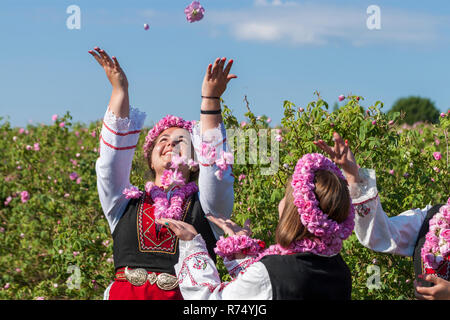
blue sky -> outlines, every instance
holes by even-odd
[[[206,66],[219,56],[235,59],[233,70],[239,77],[231,82],[223,98],[242,121],[245,110],[243,99],[246,94],[255,114],[267,114],[275,124],[281,121],[283,100],[289,100],[302,107],[313,99],[316,89],[332,105],[340,94],[352,93],[365,97],[363,105],[368,106],[379,100],[384,101],[386,112],[397,98],[411,94],[431,98],[442,112],[450,108],[450,5],[448,1],[358,0],[313,1],[291,0],[200,0],[206,11],[204,19],[191,24],[186,21],[183,10],[191,1],[173,0],[131,0],[127,1],[85,0],[2,0],[0,4],[0,38],[2,42],[0,53],[0,116],[8,116],[13,126],[25,126],[28,122],[51,124],[51,116],[69,110],[75,121],[88,122],[102,118],[112,91],[103,71],[87,52],[95,46],[99,46],[118,58],[129,79],[131,104],[147,112],[147,126],[169,113],[192,119],[199,119],[201,84]],[[81,8],[81,30],[70,30],[66,27],[67,7],[74,4]],[[381,8],[381,30],[368,30],[366,8],[373,3]],[[143,27],[144,23],[151,25],[147,32]]]

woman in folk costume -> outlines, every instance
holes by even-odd
[[[419,299],[450,299],[450,197],[445,205],[427,206],[423,209],[412,209],[390,218],[384,211],[381,204],[377,189],[375,171],[361,168],[359,170],[354,157],[348,146],[348,141],[343,142],[341,137],[335,132],[335,145],[333,150],[322,140],[316,141],[316,145],[329,154],[331,158],[343,168],[344,173],[349,180],[349,188],[356,214],[355,221],[355,233],[362,245],[377,252],[388,253],[405,256],[413,257],[416,278],[415,285],[415,296]]]
[[[196,226],[206,241],[207,249],[213,255],[213,249],[221,230],[205,219],[205,213],[223,213],[230,217],[234,201],[233,188],[234,178],[231,171],[232,155],[227,152],[226,135],[221,116],[220,99],[229,81],[237,76],[230,74],[232,60],[225,66],[226,59],[217,59],[214,64],[208,66],[202,86],[201,116],[198,124],[170,115],[162,119],[149,131],[144,144],[144,153],[155,180],[146,183],[144,191],[131,185],[129,179],[134,153],[146,114],[134,108],[129,109],[128,81],[116,58],[111,59],[104,50],[97,48],[89,52],[104,69],[113,87],[111,98],[104,118],[100,139],[100,156],[96,162],[97,182],[100,201],[112,233],[115,271],[115,280],[105,291],[105,299],[182,299],[174,269],[179,253],[179,238],[170,230],[154,221],[159,218],[169,217],[177,221],[186,221]],[[195,153],[198,160],[198,165],[191,156]]]
[[[294,172],[287,185],[285,195],[278,207],[280,218],[276,232],[277,243],[264,250],[264,245],[260,240],[249,238],[249,228],[242,229],[228,219],[209,216],[208,218],[224,230],[229,236],[218,241],[215,252],[224,258],[225,265],[234,279],[230,282],[222,283],[214,263],[209,254],[203,236],[197,233],[195,226],[171,219],[161,219],[180,239],[180,251],[179,262],[175,267],[179,280],[181,290],[185,299],[314,299],[351,299],[351,273],[340,254],[343,240],[351,235],[354,225],[354,213],[346,181],[340,170],[331,160],[320,154],[307,154],[298,161]]]

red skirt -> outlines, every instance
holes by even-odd
[[[158,287],[157,283],[151,284],[150,281],[146,281],[143,285],[139,286],[135,286],[122,277],[117,277],[116,274],[116,278],[112,285],[110,286],[108,299],[111,300],[183,300],[182,294],[178,286],[172,290],[164,290]],[[156,273],[157,276],[160,273]]]

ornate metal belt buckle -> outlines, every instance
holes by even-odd
[[[133,270],[128,270],[128,267],[125,267],[125,269],[124,273],[126,278],[132,285],[137,286],[142,286],[147,280],[148,274],[146,270],[142,268],[138,268]]]
[[[160,289],[168,291],[171,290],[175,289],[178,285],[178,281],[177,277],[171,275],[166,273],[162,273],[157,276],[157,285]]]
[[[149,274],[148,275],[148,279],[151,285],[155,284],[156,281],[157,283],[157,275],[153,272]]]

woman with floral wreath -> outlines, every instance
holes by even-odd
[[[201,120],[198,124],[169,115],[160,120],[148,133],[144,145],[144,153],[154,180],[146,183],[144,191],[130,185],[130,174],[133,156],[146,115],[135,108],[130,108],[126,75],[115,57],[110,58],[104,50],[97,47],[89,52],[103,68],[113,88],[111,98],[103,122],[100,138],[100,156],[96,162],[97,184],[100,201],[111,230],[113,241],[114,264],[116,273],[114,282],[105,290],[104,298],[113,300],[120,299],[182,299],[174,269],[179,253],[179,239],[171,230],[157,223],[155,219],[166,218],[188,222],[196,227],[205,239],[208,251],[214,257],[213,249],[221,231],[205,218],[205,213],[222,213],[230,217],[234,201],[233,186],[234,178],[231,171],[232,155],[227,152],[226,135],[221,116],[220,97],[226,89],[228,82],[237,76],[229,73],[232,65],[231,59],[225,67],[226,58],[218,59],[207,67],[202,86]]]
[[[225,265],[234,279],[230,282],[222,283],[214,263],[209,254],[204,240],[195,227],[187,223],[171,219],[158,220],[167,225],[180,239],[180,253],[179,262],[175,267],[179,280],[181,290],[185,299],[257,299],[261,300],[316,299],[347,300],[351,298],[351,274],[349,268],[340,255],[343,240],[351,235],[354,225],[354,213],[346,180],[339,169],[331,160],[320,154],[307,154],[298,161],[293,174],[287,183],[285,195],[278,207],[280,218],[276,231],[277,243],[264,250],[265,246],[260,240],[249,238],[249,227],[241,228],[226,218],[208,216],[209,219],[225,231],[229,236],[218,241],[215,252],[223,257]]]
[[[341,166],[350,184],[349,188],[356,214],[355,219],[355,233],[362,245],[374,251],[399,255],[413,257],[416,281],[414,281],[416,298],[424,300],[445,299],[450,299],[450,197],[445,205],[441,204],[433,206],[429,205],[422,209],[415,209],[406,211],[394,217],[389,217],[383,210],[378,193],[376,182],[375,171],[362,168],[358,168],[354,157],[348,146],[348,142],[343,140],[336,132],[334,136],[335,144],[333,149],[322,140],[314,142],[318,147],[327,153],[335,162]]]

